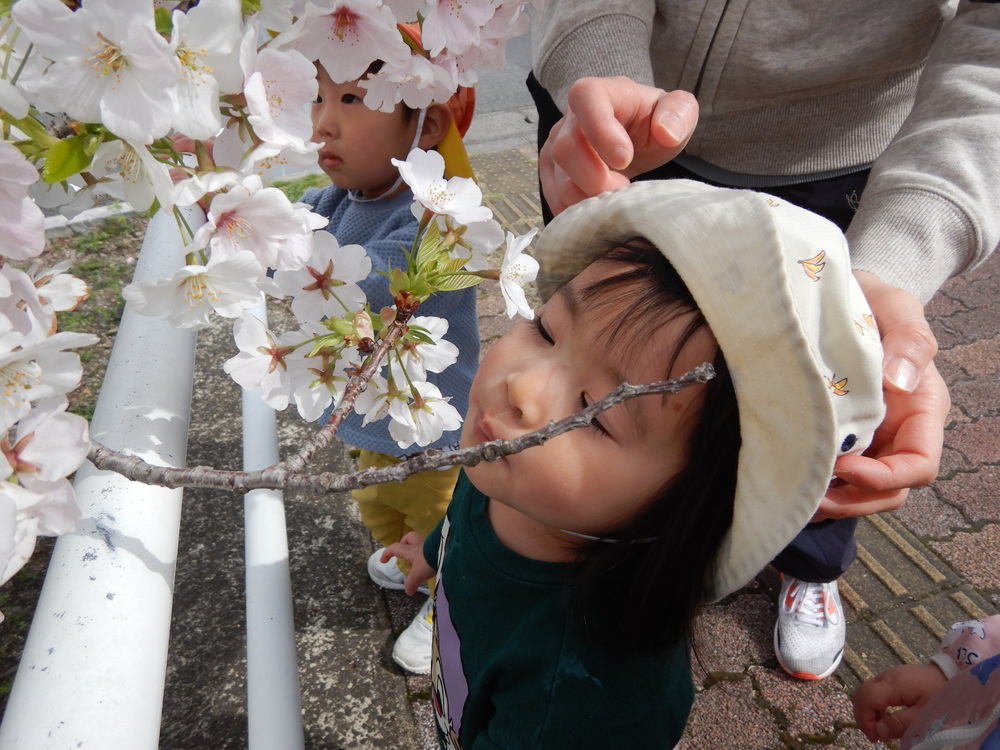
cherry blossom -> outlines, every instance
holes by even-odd
[[[313,238],[313,253],[300,269],[288,271],[275,271],[274,280],[281,292],[293,298],[291,306],[293,314],[300,321],[317,321],[329,317],[340,317],[346,312],[354,313],[364,305],[366,298],[358,284],[371,273],[372,266],[370,258],[360,245],[341,246],[330,232],[317,232]]]
[[[45,240],[44,214],[28,196],[28,187],[39,180],[38,171],[28,162],[17,148],[4,141],[0,141],[0,219],[4,228],[0,235],[0,255],[19,260],[31,258],[40,254],[44,248]]]
[[[67,399],[61,396],[45,399],[40,402],[18,423],[13,444],[6,437],[0,440],[0,449],[11,470],[11,474],[2,478],[9,481],[12,475],[17,478],[18,483],[30,490],[35,481],[51,482],[64,479],[78,469],[87,455],[89,448],[89,434],[87,421],[82,417],[67,412]]]
[[[60,262],[49,268],[41,269],[36,265],[32,267],[31,272],[32,281],[38,292],[41,303],[49,305],[54,312],[70,311],[76,309],[77,305],[89,296],[89,287],[84,281],[67,272],[72,265],[73,259]]]
[[[180,63],[180,78],[178,84],[172,91],[175,113],[173,125],[176,130],[195,139],[207,139],[215,135],[222,127],[219,105],[220,84],[215,72],[238,46],[242,37],[240,0],[213,0],[196,6],[185,12],[175,11],[172,16],[173,26],[170,47]]]
[[[432,316],[419,316],[411,319],[409,326],[411,333],[417,328],[421,333],[420,339],[409,336],[405,337],[398,355],[394,354],[390,358],[390,370],[397,381],[406,381],[400,368],[405,370],[409,379],[424,381],[428,372],[440,373],[457,360],[459,351],[457,347],[444,339],[449,327],[448,319]]]
[[[495,10],[492,0],[431,0],[425,4],[422,31],[422,43],[432,56],[436,56],[446,49],[453,54],[459,54],[480,43],[481,29],[493,17]]]
[[[506,238],[507,245],[501,266],[500,275],[501,291],[505,301],[507,314],[510,319],[518,314],[530,320],[535,314],[527,302],[524,285],[534,281],[538,271],[539,265],[535,259],[522,253],[535,235],[538,229],[532,229],[529,233],[516,237],[508,231]]]
[[[5,263],[0,268],[0,321],[0,330],[11,330],[23,336],[36,335],[44,335],[55,330],[57,324],[54,309],[43,300],[32,278],[23,271]]]
[[[72,531],[81,515],[72,486],[66,477],[78,469],[86,457],[89,447],[88,425],[84,418],[66,412],[67,400],[61,396],[42,400],[18,425],[12,442],[7,436],[0,441],[0,582],[5,581],[20,569],[33,552],[36,535],[60,535]]]
[[[310,2],[306,4],[305,15],[299,18],[290,30],[278,37],[277,43],[291,46],[298,50],[310,60],[317,60],[335,83],[359,79],[374,60],[381,60],[391,65],[402,66],[411,53],[410,49],[402,39],[396,28],[396,19],[391,10],[376,0],[335,0],[322,6]]]
[[[482,192],[474,180],[462,177],[444,178],[444,159],[436,150],[426,151],[413,148],[404,162],[393,158],[392,163],[398,168],[405,182],[410,186],[416,202],[413,208],[414,215],[420,220],[424,208],[442,216],[451,216],[457,224],[467,224],[492,219],[492,210],[482,205]]]
[[[95,154],[89,170],[94,177],[103,178],[93,188],[94,193],[103,194],[128,202],[133,208],[142,211],[147,210],[156,198],[164,210],[171,210],[175,201],[175,190],[167,165],[157,160],[144,145],[134,146],[123,139],[103,142]]]
[[[314,65],[296,50],[279,50],[265,49],[255,56],[254,68],[247,75],[244,91],[250,113],[248,119],[257,137],[276,149],[291,148],[301,153],[312,154],[319,147],[309,143],[312,131],[311,121],[306,105],[315,100],[317,95],[316,71]]]
[[[419,55],[410,55],[402,66],[384,65],[378,73],[362,80],[359,85],[367,90],[364,101],[368,107],[386,112],[392,112],[400,100],[413,109],[424,109],[434,101],[441,102],[447,101],[457,87],[457,82],[448,70]]]
[[[454,258],[467,258],[463,268],[469,271],[482,271],[490,266],[486,256],[496,250],[504,241],[504,231],[499,222],[491,218],[487,220],[471,223],[460,228],[460,238],[458,243],[449,250],[449,255]]]
[[[213,198],[207,216],[207,222],[196,232],[190,250],[197,250],[210,246],[213,256],[229,257],[242,250],[253,252],[263,268],[290,270],[300,268],[313,250],[313,230],[321,228],[328,223],[327,219],[311,212],[305,204],[292,204],[280,189],[264,186],[259,176],[250,175]]]
[[[413,384],[414,400],[408,403],[400,399],[395,399],[389,402],[389,414],[392,420],[389,426],[389,434],[403,450],[415,443],[422,447],[426,446],[438,440],[444,432],[458,429],[463,421],[457,409],[449,403],[451,397],[444,397],[436,386],[428,382],[417,382]]]
[[[38,106],[49,111],[64,111],[71,117],[86,122],[101,122],[116,134],[135,143],[148,143],[168,133],[175,113],[170,93],[180,78],[180,65],[166,41],[155,29],[151,5],[130,0],[91,0],[74,12],[58,0],[18,0],[12,11],[13,17],[43,56],[53,61],[38,85]]]
[[[349,364],[346,359],[335,354],[325,352],[309,357],[309,347],[302,345],[285,357],[293,399],[301,417],[309,422],[317,421],[332,403],[337,404],[344,393],[349,377],[347,370]],[[291,343],[309,340],[319,336],[327,335],[329,331],[319,323],[307,323],[298,331],[291,333],[286,340]]]
[[[175,326],[183,328],[198,328],[208,324],[213,311],[226,318],[237,318],[260,302],[261,296],[257,283],[263,269],[254,254],[248,251],[239,251],[231,256],[211,258],[207,265],[185,265],[170,278],[151,282],[136,282],[122,290],[122,294],[136,312],[149,316],[165,315]]]
[[[9,426],[29,413],[31,404],[53,395],[64,395],[79,385],[82,374],[79,356],[64,349],[86,346],[96,342],[98,338],[92,334],[60,332],[47,336],[34,331],[28,336],[11,331],[0,335],[0,381],[5,387],[0,393],[0,426]]]
[[[261,387],[263,400],[274,409],[281,410],[288,406],[292,387],[286,360],[293,350],[288,335],[277,340],[260,319],[250,313],[246,313],[234,324],[234,339],[241,352],[225,362],[222,369],[245,389],[250,390]]]

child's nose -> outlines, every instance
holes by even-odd
[[[547,424],[550,419],[555,419],[554,403],[560,396],[553,387],[553,374],[550,368],[538,366],[530,366],[520,369],[510,375],[507,382],[509,402],[515,419],[520,427],[528,431],[533,431]]]
[[[314,135],[329,136],[336,134],[337,124],[335,114],[332,107],[321,106],[314,112],[313,125]]]

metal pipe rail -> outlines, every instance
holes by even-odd
[[[57,540],[0,730],[0,750],[63,750],[67,748],[157,748],[166,669],[182,492],[133,482],[86,464],[76,473],[75,488],[84,515],[76,531]],[[179,468],[185,463],[194,367],[195,335],[125,309],[90,429],[95,439],[113,448],[129,451],[153,463]],[[304,746],[298,683],[282,493],[260,490],[245,497],[246,512],[248,681],[251,748],[293,750]],[[159,212],[149,223],[136,269],[135,280],[152,280],[172,274],[183,262],[183,245],[172,216]],[[244,393],[244,458],[247,469],[261,468],[278,460],[274,415],[256,393]],[[194,209],[188,221],[204,221]]]

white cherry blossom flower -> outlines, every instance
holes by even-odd
[[[11,330],[23,336],[42,335],[56,331],[55,309],[43,299],[32,278],[27,274],[9,264],[3,264],[0,268],[0,318],[4,324],[0,330]]]
[[[74,261],[70,259],[58,263],[51,267],[42,269],[35,265],[30,271],[33,283],[38,292],[41,303],[49,305],[55,312],[61,312],[74,310],[78,304],[89,296],[89,288],[85,281],[67,272]]]
[[[247,75],[244,92],[250,114],[248,119],[258,137],[277,149],[291,148],[299,152],[312,154],[319,147],[310,143],[312,124],[306,105],[316,99],[318,89],[315,66],[295,49],[281,50],[264,49],[255,58],[254,69]]]
[[[482,27],[488,23],[495,13],[493,0],[430,0],[425,4],[422,28],[422,44],[434,57],[446,49],[453,54],[459,54],[480,43]]]
[[[63,395],[78,386],[82,375],[82,369],[78,355],[65,349],[90,345],[99,339],[95,335],[69,332],[58,332],[48,337],[47,332],[33,331],[27,336],[12,332],[0,335],[0,381],[5,385],[0,394],[0,425],[9,425],[28,414],[31,404],[54,395]]]
[[[16,147],[4,141],[0,141],[0,222],[3,226],[0,236],[0,256],[21,260],[35,257],[43,251],[45,243],[44,214],[28,196],[28,188],[39,180],[38,171],[30,164]]]
[[[505,2],[496,8],[496,13],[482,29],[479,42],[458,54],[450,55],[454,60],[457,70],[457,76],[463,85],[472,85],[480,73],[500,70],[504,65],[506,57],[506,48],[508,40],[526,32],[528,28],[528,16],[521,11],[522,3]],[[474,77],[471,83],[467,82],[467,78],[470,74]]]
[[[377,0],[335,0],[322,6],[309,2],[305,6],[305,15],[299,18],[289,31],[278,37],[277,45],[287,44],[297,49],[309,60],[317,60],[335,83],[359,79],[375,59],[394,65],[402,65],[411,52],[396,28],[396,19],[391,10]]]
[[[410,380],[424,381],[428,372],[439,373],[457,361],[459,350],[454,344],[444,339],[449,327],[448,319],[432,316],[417,316],[410,320],[409,327],[423,329],[423,333],[430,338],[431,342],[404,339],[401,347],[397,347],[397,353],[390,354],[389,363],[390,371],[397,382],[406,382],[406,378],[400,370],[405,370]]]
[[[241,9],[239,0],[214,0],[197,5],[186,12],[174,11],[170,47],[180,63],[180,81],[172,91],[175,113],[173,126],[177,131],[196,139],[204,140],[213,137],[222,127],[219,104],[220,85],[214,72],[240,43],[243,34],[241,26]]]
[[[410,55],[402,66],[384,65],[378,73],[361,81],[359,85],[367,90],[364,101],[369,108],[391,113],[400,101],[414,109],[424,109],[434,102],[446,102],[456,90],[457,84],[450,71],[419,55]]]
[[[284,358],[287,364],[293,399],[300,415],[304,420],[312,422],[317,421],[332,403],[336,406],[342,397],[349,379],[347,372],[349,362],[344,358],[325,353],[309,357],[309,346],[301,346]],[[309,340],[317,336],[328,335],[329,331],[319,323],[307,323],[298,331],[291,334],[288,339],[293,342]]]
[[[444,159],[436,150],[426,151],[416,148],[411,150],[405,161],[391,160],[412,190],[416,202],[413,207],[413,213],[419,219],[424,211],[417,204],[437,214],[451,216],[457,224],[467,224],[492,219],[492,210],[482,205],[482,192],[474,180],[462,177],[444,178]]]
[[[389,434],[403,450],[415,443],[419,446],[424,447],[438,440],[444,432],[458,429],[463,421],[457,409],[449,403],[451,397],[443,397],[439,389],[430,382],[413,382],[413,389],[417,391],[413,401],[408,403],[400,399],[392,400],[389,404],[389,413],[392,420],[389,426]]]
[[[103,142],[96,151],[89,171],[96,177],[103,179],[92,188],[95,193],[107,195],[126,202],[139,211],[145,211],[152,205],[154,198],[159,200],[162,209],[168,211],[173,207],[175,200],[175,188],[167,165],[155,158],[144,145],[134,146],[123,139]]]
[[[385,418],[389,415],[390,401],[395,398],[404,398],[381,374],[375,373],[369,381],[365,389],[358,397],[355,403],[354,411],[363,416],[362,427]]]
[[[38,87],[39,107],[51,111],[64,111],[72,118],[86,122],[101,122],[116,134],[134,143],[148,143],[167,134],[173,121],[174,109],[170,92],[180,79],[180,67],[167,42],[154,28],[152,5],[131,0],[91,0],[74,12],[58,0],[19,0],[12,11],[15,20],[36,46],[38,53],[55,62],[45,73]]]
[[[524,286],[535,280],[539,267],[538,263],[534,258],[522,253],[537,233],[537,229],[532,229],[529,233],[516,237],[508,231],[506,240],[507,244],[500,272],[501,291],[506,304],[506,311],[509,318],[513,318],[517,314],[530,320],[534,317],[534,312],[527,302]]]
[[[30,490],[34,481],[51,482],[65,478],[77,470],[87,455],[89,448],[88,422],[82,417],[66,412],[67,402],[65,396],[46,398],[32,408],[28,414],[18,422],[13,444],[7,437],[0,440],[0,449],[13,473],[5,478],[9,480],[11,475],[17,478],[18,483]]]
[[[40,496],[14,483],[0,480],[0,583],[6,582],[22,568],[34,551],[38,529],[38,520],[18,511],[22,507],[30,507],[45,499]],[[0,475],[4,468],[0,460]]]
[[[331,232],[321,231],[314,234],[313,241],[313,252],[301,269],[275,272],[274,281],[282,293],[293,298],[291,306],[292,312],[299,321],[318,321],[328,317],[340,317],[349,312],[355,312],[365,305],[366,297],[358,284],[371,273],[371,260],[362,246],[354,244],[341,247]]]
[[[242,250],[253,252],[263,268],[290,270],[301,267],[311,253],[313,245],[313,230],[321,228],[328,223],[327,219],[311,212],[305,204],[292,204],[281,190],[271,187],[264,187],[259,175],[248,175],[238,184],[215,196],[210,205],[206,222],[196,233],[190,249],[197,250],[210,246],[213,256],[228,257]]]
[[[286,408],[290,400],[292,385],[288,372],[287,359],[293,350],[287,336],[276,339],[263,322],[251,313],[246,313],[234,324],[234,339],[241,352],[225,362],[223,368],[243,389],[252,390],[260,386],[264,402],[278,411]]]
[[[469,271],[480,271],[489,267],[489,262],[486,256],[495,251],[504,241],[504,230],[498,222],[492,218],[484,221],[467,224],[462,232],[460,243],[449,250],[449,256],[455,258],[467,258],[464,268]]]
[[[181,328],[198,328],[209,324],[212,311],[226,318],[237,318],[260,302],[261,294],[256,282],[262,276],[262,268],[254,255],[247,251],[241,251],[227,257],[214,257],[205,265],[186,265],[170,278],[151,282],[139,282],[131,284],[122,290],[122,294],[136,312],[152,317],[165,315],[172,324]]]

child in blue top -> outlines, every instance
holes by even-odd
[[[594,422],[525,451],[467,467],[445,519],[425,542],[415,533],[385,551],[413,561],[407,589],[436,573],[433,698],[441,747],[473,749],[673,748],[680,739],[693,697],[688,651],[692,622],[702,602],[733,592],[758,572],[813,516],[830,482],[837,457],[865,449],[882,417],[880,340],[863,296],[852,277],[845,237],[826,220],[766,195],[674,180],[633,184],[567,209],[545,229],[535,250],[542,307],[533,321],[520,323],[490,348],[475,376],[461,446],[521,437],[602,398],[623,383],[641,384],[678,376],[702,362],[714,363],[716,378],[673,395],[642,395],[599,414]]]
[[[357,81],[336,84],[321,65],[317,65],[319,94],[312,108],[313,141],[324,144],[318,153],[319,164],[334,185],[307,191],[300,200],[330,220],[326,230],[334,234],[340,245],[363,245],[372,261],[372,273],[360,284],[374,313],[393,304],[386,277],[378,273],[408,266],[403,250],[412,247],[418,224],[410,210],[414,197],[390,159],[405,159],[413,146],[428,150],[438,146],[452,127],[453,113],[447,104],[433,103],[419,113],[399,103],[391,113],[369,109],[363,101],[366,92]],[[443,516],[458,477],[458,467],[443,471],[429,471],[409,477],[405,482],[371,486],[354,492],[363,520],[375,539],[386,546],[400,540],[410,530],[428,534]],[[428,377],[463,415],[467,409],[469,388],[478,362],[479,339],[475,288],[435,296],[419,307],[418,315],[444,318],[448,324],[446,339],[459,348],[458,361],[441,373],[428,373]],[[342,423],[337,436],[360,449],[359,468],[390,465],[400,460],[402,451],[388,432],[388,419],[362,427],[362,417],[354,412]],[[426,674],[430,667],[430,601],[396,642],[393,655],[398,664],[412,672]],[[376,584],[402,590],[405,574],[394,560],[382,564],[378,550],[369,561],[368,570]],[[459,435],[452,431],[427,448],[456,447]]]

